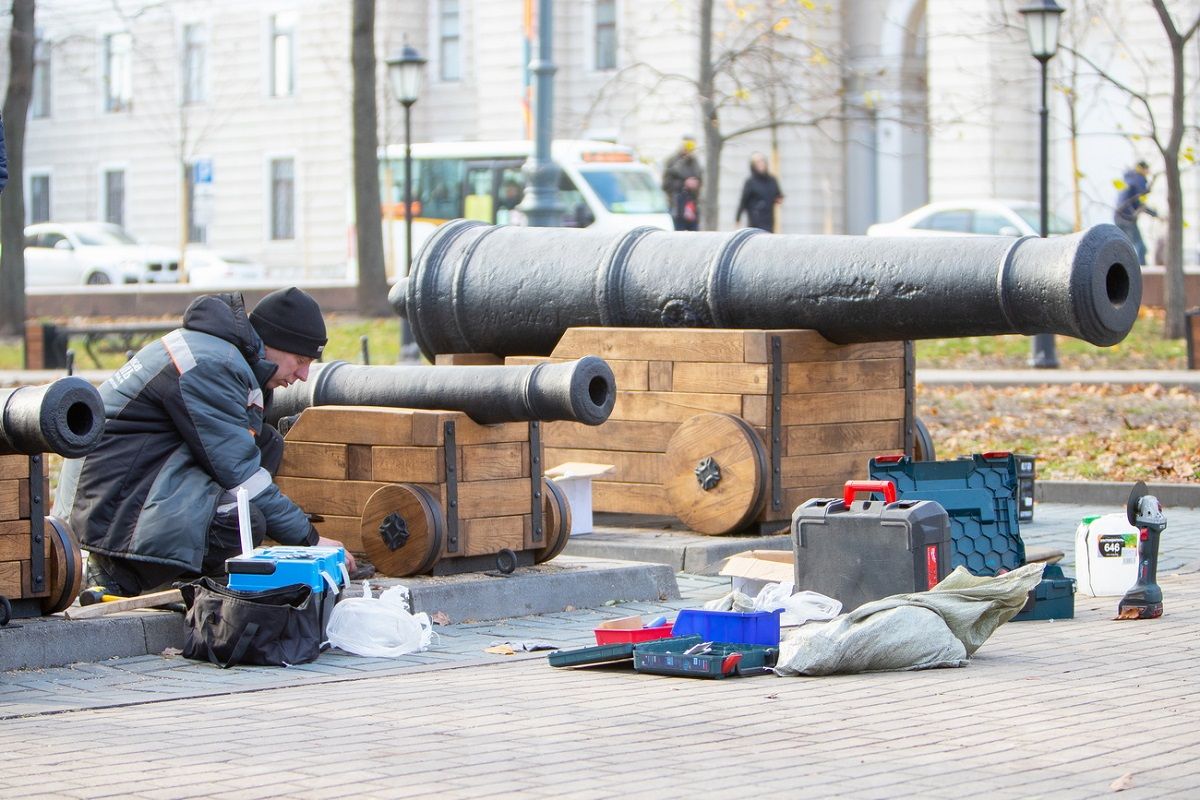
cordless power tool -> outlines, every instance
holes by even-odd
[[[1162,591],[1156,581],[1157,561],[1161,534],[1167,523],[1160,503],[1157,498],[1149,494],[1144,482],[1139,481],[1133,488],[1128,500],[1126,510],[1129,523],[1138,529],[1138,565],[1137,580],[1120,601],[1118,609],[1118,619],[1149,619],[1161,617],[1163,611]]]

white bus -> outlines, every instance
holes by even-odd
[[[495,142],[419,143],[412,146],[413,256],[436,227],[451,219],[468,218],[495,224],[523,224],[524,218],[516,206],[522,201],[526,182],[522,167],[531,155],[533,144],[529,141]],[[606,142],[563,140],[552,142],[552,158],[560,170],[558,201],[563,210],[563,226],[621,230],[644,226],[673,229],[666,198],[650,168],[638,161],[630,148]],[[394,145],[381,149],[380,163],[384,241],[389,278],[394,278],[394,264],[403,263],[405,249],[404,176],[404,146]]]

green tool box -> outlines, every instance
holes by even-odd
[[[734,675],[744,676],[766,674],[775,665],[779,648],[760,645],[714,642],[703,642],[701,637],[687,636],[637,644],[633,654],[635,669],[640,672],[662,675],[718,679]],[[703,647],[690,655],[686,652],[699,646]]]

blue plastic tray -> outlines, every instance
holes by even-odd
[[[951,567],[964,566],[974,575],[993,576],[1004,570],[1014,569],[1025,563],[1025,548],[1019,532],[1016,459],[1011,453],[989,453],[945,461],[915,462],[907,457],[882,456],[870,460],[869,469],[871,480],[890,480],[896,485],[898,498],[906,500],[932,500],[943,506],[949,515],[951,538]]]
[[[780,640],[780,619],[781,611],[744,613],[711,611],[695,609],[685,609],[680,611],[672,629],[673,638],[697,634],[705,641],[778,646]]]

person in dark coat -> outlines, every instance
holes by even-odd
[[[671,207],[676,230],[695,230],[696,228],[688,226],[688,221],[683,219],[676,214],[676,202],[687,178],[694,178],[699,182],[702,178],[701,168],[695,154],[696,143],[694,138],[689,135],[684,137],[680,147],[667,161],[663,171],[662,188]]]
[[[766,158],[762,153],[753,153],[751,159],[751,173],[745,182],[734,222],[740,223],[743,213],[747,214],[749,226],[761,229],[768,232],[775,232],[775,206],[782,202],[783,196],[777,179],[769,173]]]
[[[107,594],[133,596],[156,589],[177,579],[224,575],[224,560],[241,552],[235,493],[244,487],[249,495],[252,538],[256,546],[267,536],[284,545],[340,546],[339,542],[321,537],[304,512],[278,488],[273,479],[283,456],[283,437],[263,419],[273,389],[307,379],[310,363],[320,356],[326,343],[326,327],[315,299],[294,286],[267,294],[247,316],[240,293],[199,296],[185,311],[182,327],[145,346],[99,388],[105,409],[105,430],[96,449],[81,459],[66,460],[59,479],[54,514],[68,521],[88,553],[88,586],[104,587]]]
[[[1120,191],[1114,213],[1114,222],[1134,245],[1140,264],[1146,265],[1147,249],[1139,229],[1137,217],[1139,213],[1146,213],[1153,217],[1158,217],[1157,212],[1144,204],[1142,199],[1149,191],[1147,179],[1151,169],[1146,161],[1139,161],[1134,167],[1123,174],[1124,188]]]
[[[688,177],[684,182],[683,187],[676,196],[671,211],[676,230],[699,231],[699,201],[698,194],[700,183],[698,177]]]

